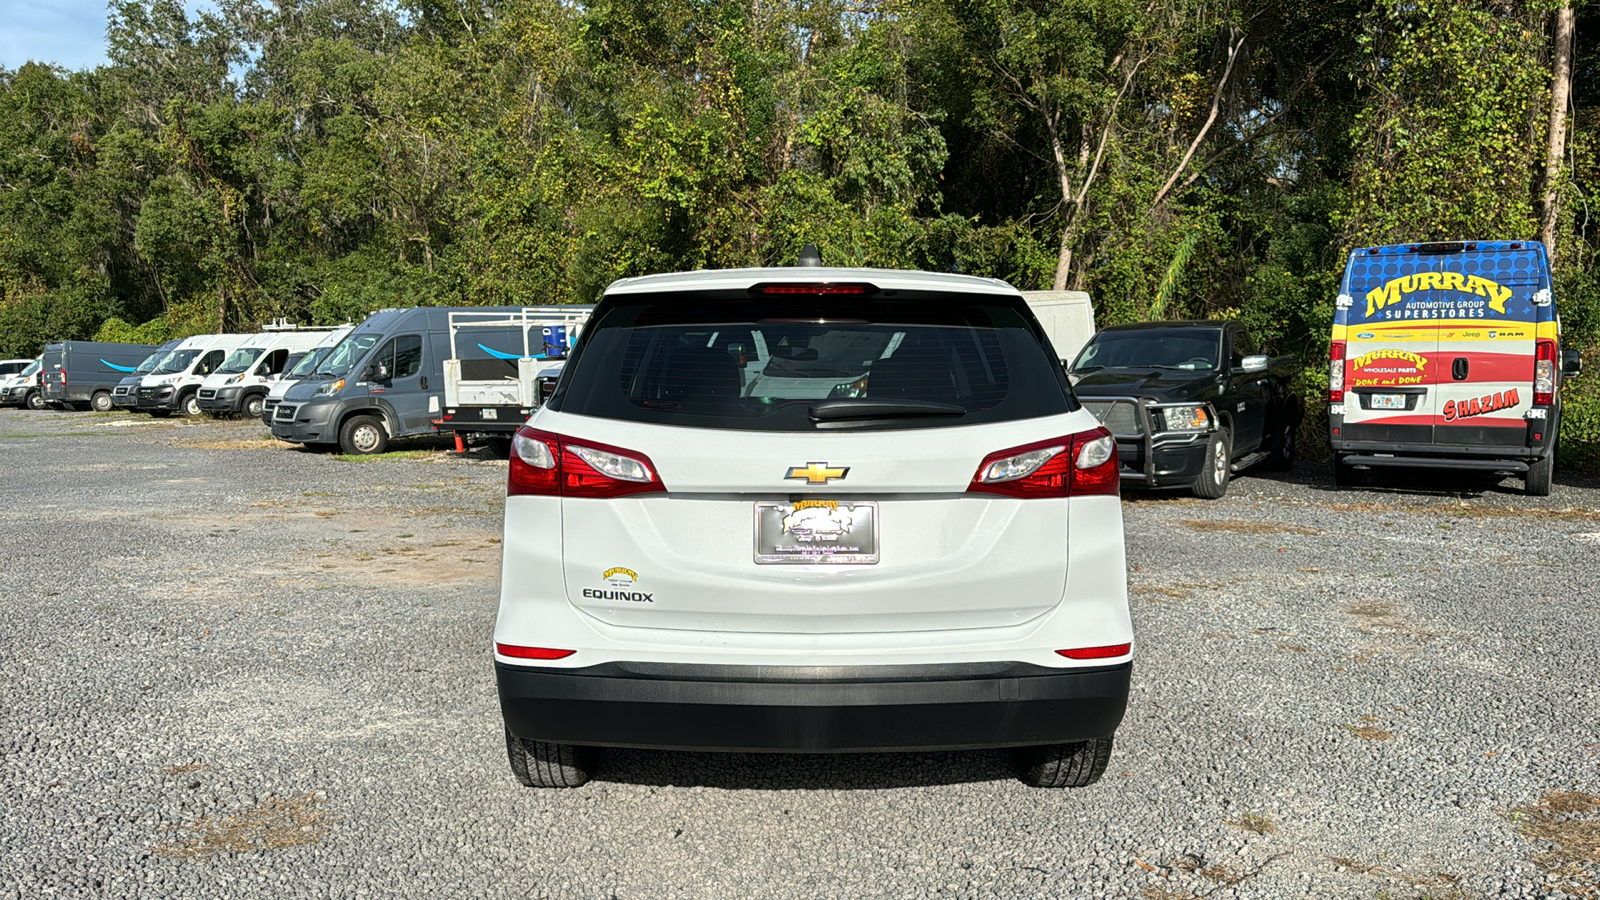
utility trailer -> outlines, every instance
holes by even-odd
[[[551,383],[577,339],[593,307],[588,305],[514,307],[503,311],[455,311],[448,316],[449,357],[443,361],[444,403],[440,417],[432,422],[438,433],[454,433],[461,448],[463,438],[476,435],[508,440],[548,395]],[[521,354],[486,347],[479,335],[505,336],[508,332],[521,334]]]

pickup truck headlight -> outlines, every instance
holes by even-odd
[[[1210,413],[1205,406],[1176,406],[1162,408],[1163,421],[1166,431],[1208,431],[1212,426]]]
[[[325,396],[337,393],[346,384],[345,379],[339,379],[321,385],[315,390],[313,396]]]

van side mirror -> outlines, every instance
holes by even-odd
[[[1581,374],[1582,368],[1582,355],[1580,350],[1571,349],[1562,352],[1562,374],[1566,377],[1575,377]]]
[[[390,380],[388,366],[384,363],[380,362],[367,367],[365,380],[381,382],[386,382]]]
[[[1241,370],[1248,373],[1262,372],[1268,370],[1270,359],[1267,355],[1258,355],[1245,356],[1241,361]]]

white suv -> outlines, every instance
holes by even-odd
[[[1075,400],[1055,354],[1017,289],[997,280],[909,271],[799,267],[696,272],[626,279],[607,288],[550,399],[514,438],[505,511],[502,592],[494,638],[496,670],[511,768],[526,786],[575,786],[589,779],[600,747],[816,752],[1014,747],[1023,781],[1040,786],[1083,786],[1102,775],[1128,699],[1131,650],[1117,456],[1111,436]]]

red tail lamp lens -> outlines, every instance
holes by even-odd
[[[654,464],[642,453],[592,441],[577,439],[524,427],[514,436],[507,488],[508,495],[534,495],[606,498],[665,491]]]
[[[1345,359],[1346,345],[1344,341],[1333,341],[1330,348],[1328,403],[1344,403],[1345,373]]]
[[[989,493],[1023,499],[1101,494],[1118,495],[1120,484],[1117,455],[1114,440],[1104,428],[1097,427],[1077,434],[1015,447],[991,453],[983,459],[968,488],[968,493]]]

